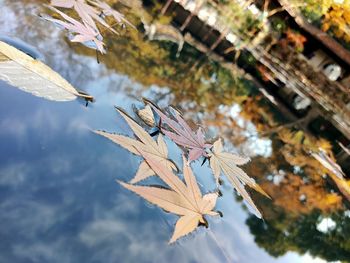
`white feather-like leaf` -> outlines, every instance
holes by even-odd
[[[43,63],[29,56],[16,48],[9,45],[4,42],[0,41],[0,79],[15,87],[39,97],[42,97],[49,100],[60,101],[68,101],[73,100],[78,97],[83,97],[92,101],[92,97],[87,95],[81,94],[67,81],[56,72]]]

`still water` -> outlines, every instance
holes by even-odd
[[[0,1],[0,34],[22,40],[36,48],[42,55],[44,61],[77,87],[95,96],[96,102],[86,107],[83,101],[61,103],[48,101],[23,92],[0,81],[0,262],[207,262],[318,262],[350,260],[350,247],[348,239],[350,232],[350,213],[343,204],[341,195],[330,186],[317,180],[317,187],[298,181],[293,175],[300,175],[303,179],[314,176],[311,169],[288,164],[280,159],[280,142],[276,142],[273,137],[260,137],[256,126],[238,100],[230,104],[218,102],[207,107],[203,101],[194,99],[187,93],[182,94],[158,80],[154,80],[144,65],[134,62],[145,63],[142,58],[131,61],[128,52],[114,44],[106,56],[111,56],[98,64],[93,52],[76,45],[70,46],[59,29],[37,17],[40,9],[34,1]],[[226,181],[222,188],[223,196],[219,199],[217,208],[224,213],[223,218],[209,218],[209,229],[200,227],[195,232],[172,245],[167,244],[177,217],[148,204],[142,199],[118,185],[115,180],[129,181],[135,173],[141,160],[120,147],[92,133],[96,128],[132,136],[131,130],[114,109],[115,104],[132,114],[132,104],[140,105],[140,97],[147,97],[164,106],[175,103],[185,111],[185,117],[199,122],[208,127],[208,135],[220,134],[230,145],[231,150],[250,156],[253,160],[244,170],[257,179],[267,191],[276,192],[272,202],[257,194],[252,196],[265,215],[265,221],[255,218],[234,194]],[[192,166],[203,189],[214,190],[210,168],[197,162]],[[171,157],[181,166],[180,150],[174,143],[167,141]],[[118,41],[132,43],[128,36],[121,36]],[[147,43],[143,45],[158,45],[155,43]],[[224,116],[220,123],[218,116]],[[209,81],[215,83],[215,77]],[[247,97],[245,104],[251,101]]]

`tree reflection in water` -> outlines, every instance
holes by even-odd
[[[270,150],[265,154],[255,151],[249,152],[253,161],[244,167],[248,174],[253,177],[272,198],[272,200],[260,198],[252,191],[252,197],[262,211],[265,221],[260,220],[252,216],[248,218],[246,222],[255,238],[257,244],[275,257],[280,256],[290,251],[318,256],[330,261],[348,261],[350,257],[350,219],[349,212],[346,208],[347,202],[334,183],[327,175],[328,171],[319,164],[309,153],[321,147],[330,153],[333,141],[329,142],[319,136],[318,138],[298,128],[284,128],[274,133],[274,128],[287,123],[283,116],[262,97],[252,83],[236,72],[225,68],[208,58],[202,59],[201,63],[193,67],[202,54],[186,44],[179,59],[176,59],[176,46],[168,43],[144,41],[140,19],[131,15],[129,10],[128,19],[141,30],[128,30],[118,37],[110,36],[106,37],[106,44],[109,51],[108,56],[101,57],[101,63],[109,69],[128,76],[133,80],[146,86],[168,87],[156,91],[154,100],[161,100],[171,94],[169,102],[177,105],[184,110],[186,119],[195,119],[205,127],[209,127],[207,132],[210,133],[214,130],[223,137],[226,142],[231,142],[237,151],[245,152],[247,143],[251,144],[264,140],[269,143]],[[335,223],[334,227],[322,232],[317,227],[324,218],[331,218]],[[77,53],[94,57],[96,53],[73,43],[73,48]],[[130,96],[141,97],[146,90],[135,89],[128,92]],[[24,15],[22,10],[21,16],[25,23],[31,26],[33,17]],[[239,109],[235,114],[231,114],[232,105]]]

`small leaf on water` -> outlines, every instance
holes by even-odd
[[[135,28],[133,24],[132,24],[126,19],[124,15],[110,7],[108,4],[102,1],[98,0],[92,0],[94,1],[89,0],[90,3],[100,8],[102,12],[105,16],[112,16],[115,20],[118,23],[122,25],[126,25],[126,24],[132,27],[133,28]]]
[[[244,185],[247,185],[267,197],[270,198],[266,192],[256,183],[254,179],[248,176],[241,168],[237,167],[237,165],[242,165],[249,162],[249,158],[241,157],[237,155],[227,152],[223,152],[223,146],[220,138],[213,145],[212,152],[210,155],[210,166],[213,172],[213,173],[218,185],[219,183],[219,177],[222,171],[223,173],[237,191],[249,205],[253,208],[255,213],[257,217],[261,218],[261,214],[248,193],[245,189]]]
[[[191,169],[187,164],[187,160],[183,157],[183,170],[185,183],[170,170],[162,164],[151,154],[140,149],[140,153],[144,158],[154,172],[171,188],[169,189],[163,189],[156,187],[131,185],[126,183],[120,182],[119,183],[126,188],[134,192],[144,198],[148,201],[160,207],[169,212],[179,215],[180,217],[176,223],[173,235],[169,242],[169,243],[173,243],[179,238],[195,230],[200,223],[207,224],[207,222],[203,215],[210,215],[214,216],[219,214],[213,210],[216,204],[217,198],[218,197],[216,193],[210,193],[202,196],[200,189]]]
[[[86,46],[95,49],[103,54],[107,53],[104,48],[103,37],[96,24],[96,22],[112,32],[113,33],[118,34],[118,32],[104,20],[104,16],[112,16],[116,22],[116,24],[120,24],[125,27],[125,23],[134,28],[134,27],[130,22],[125,19],[124,15],[113,9],[105,2],[98,0],[51,0],[51,6],[48,6],[51,10],[59,14],[65,21],[53,18],[49,16],[42,16],[45,20],[50,21],[65,28],[75,36],[70,40],[73,42],[77,42],[82,43]],[[80,18],[82,20],[78,21],[55,8],[56,7],[70,9],[74,9]],[[96,60],[99,62],[98,55]]]
[[[65,8],[73,8],[77,13],[80,17],[84,25],[90,27],[95,30],[94,31],[99,33],[98,29],[94,20],[95,20],[105,27],[112,31],[114,33],[118,33],[113,29],[99,16],[100,12],[93,7],[86,3],[85,0],[67,0],[63,1],[59,0],[52,0],[51,3],[52,6],[60,7]]]
[[[49,100],[60,101],[69,101],[79,97],[92,101],[93,97],[87,94],[82,93],[78,91],[67,81],[56,72],[43,63],[29,56],[23,52],[11,46],[4,42],[0,41],[0,79],[15,87],[39,97],[42,97]]]
[[[344,179],[345,174],[344,173],[342,170],[342,169],[334,160],[329,157],[326,151],[321,148],[320,148],[318,153],[311,153],[312,156],[318,161],[327,169],[336,175],[340,179]]]
[[[65,14],[59,10],[53,7],[47,6],[52,10],[56,12],[62,16],[67,22],[62,21],[48,16],[42,16],[44,20],[50,21],[65,28],[75,35],[71,40],[73,42],[78,42],[82,43],[91,48],[97,49],[100,53],[105,54],[106,52],[104,48],[104,44],[102,41],[102,37],[98,31],[86,24],[80,22]],[[92,46],[90,42],[94,44]]]
[[[158,114],[163,123],[167,124],[172,130],[172,131],[167,130],[162,127],[161,131],[178,145],[188,149],[189,151],[189,162],[196,160],[202,156],[207,157],[206,150],[211,147],[211,144],[207,144],[205,141],[205,137],[200,127],[197,131],[198,132],[194,132],[185,121],[177,110],[174,109],[175,119],[170,118],[164,113],[154,104],[148,100],[145,99],[146,103]]]
[[[142,110],[137,110],[137,114],[140,118],[140,119],[144,121],[148,126],[153,127],[155,126],[155,120],[152,109],[151,108],[149,105],[146,105],[145,108],[141,109]]]
[[[163,138],[161,134],[158,135],[157,141],[154,141],[152,137],[140,126],[129,116],[122,110],[118,108],[116,109],[122,116],[128,124],[133,131],[135,135],[138,139],[133,139],[122,135],[114,134],[109,133],[101,131],[96,131],[94,132],[105,137],[109,139],[123,147],[136,155],[140,155],[140,150],[144,151],[152,155],[154,159],[161,163],[170,170],[177,170],[176,165],[167,158],[168,150]],[[142,163],[139,168],[135,176],[131,181],[132,183],[136,183],[149,177],[150,176],[154,175],[153,170],[147,167],[147,163]]]

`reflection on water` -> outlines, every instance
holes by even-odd
[[[312,255],[331,261],[347,261],[350,257],[350,217],[342,196],[319,163],[308,154],[308,150],[331,147],[328,142],[303,133],[282,129],[275,133],[271,129],[280,124],[281,116],[262,98],[255,94],[254,88],[239,76],[235,76],[215,63],[204,61],[196,67],[192,67],[200,54],[186,45],[179,60],[175,60],[176,46],[144,41],[143,36],[136,31],[125,32],[121,38],[106,38],[110,52],[97,65],[94,53],[80,46],[67,44],[59,30],[34,16],[40,11],[32,1],[5,1],[0,19],[0,33],[16,37],[34,46],[43,54],[45,62],[60,73],[78,88],[87,91],[97,99],[89,108],[78,102],[56,103],[31,96],[0,82],[0,219],[2,223],[0,234],[2,240],[0,262],[252,262],[313,262]],[[102,129],[131,135],[130,130],[112,108],[117,105],[132,113],[132,104],[143,96],[151,99],[162,106],[172,103],[183,109],[186,118],[203,124],[209,136],[220,134],[234,151],[248,155],[253,159],[244,169],[259,182],[273,200],[267,200],[252,192],[255,201],[264,214],[265,222],[253,217],[233,194],[226,181],[223,187],[223,196],[218,202],[218,210],[224,211],[224,218],[209,218],[210,229],[199,228],[196,232],[171,246],[167,245],[176,217],[151,206],[115,183],[115,179],[128,181],[135,173],[141,159],[91,133],[90,129]],[[192,166],[205,190],[214,184],[209,168],[197,162]],[[180,150],[168,140],[171,157],[180,164]]]

